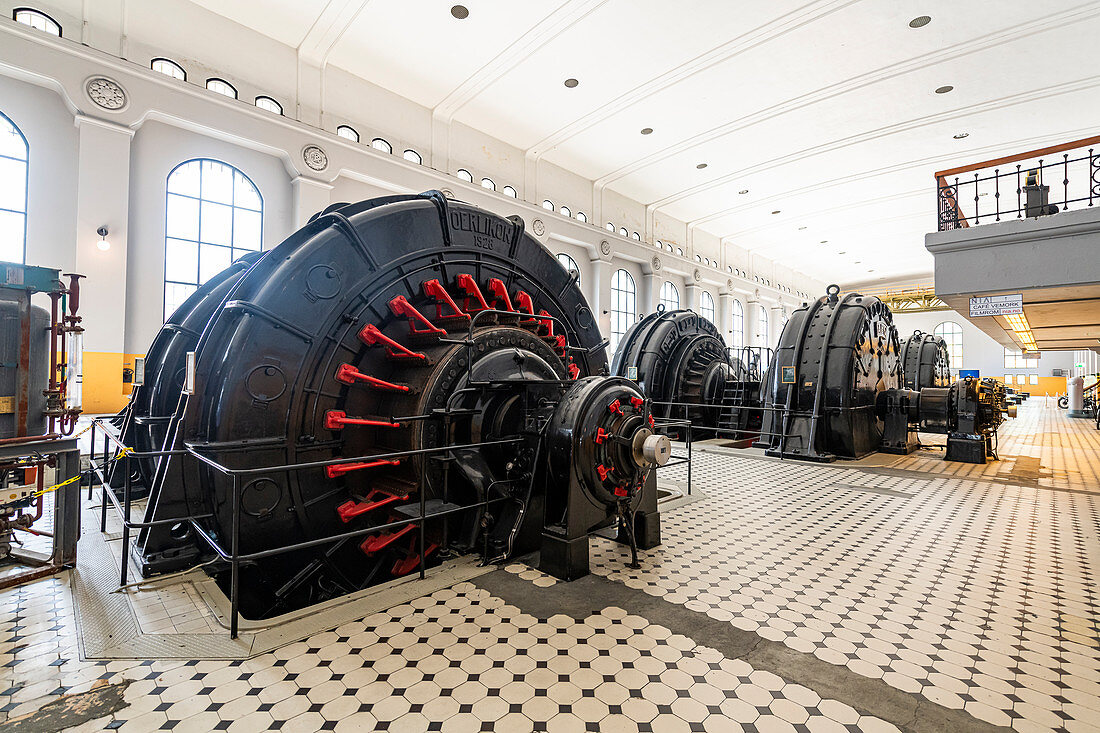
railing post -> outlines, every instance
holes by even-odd
[[[240,514],[240,484],[238,476],[235,472],[232,476],[232,514],[231,545],[231,582],[230,637],[235,640],[238,636],[239,600],[239,564]]]
[[[692,489],[692,426],[690,421],[687,426],[686,434],[687,440],[687,454],[688,458],[687,469],[687,493],[690,497]]]
[[[132,476],[129,463],[130,459],[126,454],[122,459],[125,473],[124,484],[124,514],[122,544],[121,573],[121,586],[127,585],[131,509],[131,486]],[[111,491],[110,485],[104,485],[104,491]],[[104,494],[104,505],[107,499]]]
[[[91,448],[89,452],[88,487],[88,494],[87,498],[90,502],[93,496],[94,482],[93,484],[94,470],[93,466],[95,455],[95,433],[96,423],[93,419],[90,429],[90,444]]]

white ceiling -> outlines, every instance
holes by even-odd
[[[929,276],[933,266],[922,237],[936,225],[933,171],[1097,133],[1100,111],[1100,2],[1013,0],[739,0],[569,0],[552,2],[465,0],[470,17],[460,21],[451,16],[452,0],[194,0],[200,5],[309,54],[322,47],[326,61],[409,99],[729,241],[827,281],[847,283]],[[932,16],[931,24],[915,30],[907,23],[920,14]],[[581,81],[573,90],[562,85],[569,76]],[[943,85],[955,86],[949,94],[934,94]]]

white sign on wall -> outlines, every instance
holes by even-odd
[[[970,298],[970,317],[987,316],[999,316],[1019,314],[1023,314],[1022,294],[987,296]]]

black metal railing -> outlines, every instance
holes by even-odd
[[[419,531],[419,574],[422,579],[426,571],[425,522],[461,512],[487,509],[498,502],[512,499],[509,481],[496,481],[488,488],[482,501],[440,511],[427,512],[425,491],[419,491],[419,515],[341,533],[244,553],[240,550],[242,477],[257,475],[285,474],[363,461],[400,459],[416,456],[449,456],[459,450],[523,442],[524,437],[348,457],[294,464],[239,468],[226,466],[206,454],[214,449],[227,453],[225,444],[214,446],[187,443],[181,448],[152,451],[135,451],[124,443],[112,423],[113,418],[93,420],[89,466],[89,499],[97,483],[102,493],[100,524],[105,533],[108,507],[114,510],[122,526],[121,586],[128,583],[132,531],[167,525],[185,525],[230,569],[230,636],[237,639],[239,624],[239,585],[241,564],[298,550],[341,542],[370,534],[415,524]],[[152,520],[137,521],[133,519],[133,462],[141,459],[194,461],[226,477],[231,484],[229,492],[230,509],[228,538],[215,536],[211,529],[212,513],[190,513]],[[687,493],[691,495],[691,425],[683,421],[673,419],[656,422],[657,430],[685,428],[687,456],[675,456],[664,468],[687,463],[688,479]],[[466,338],[445,338],[440,340],[472,349],[474,325],[482,317],[515,317],[514,312],[488,310],[477,313],[471,321]],[[550,384],[568,387],[573,380],[525,380],[508,384],[525,388]],[[467,354],[467,387],[494,388],[499,383],[474,380],[470,371],[474,360]],[[405,419],[449,418],[455,410],[450,399],[441,414],[409,417]],[[590,352],[603,348],[602,344],[595,348],[566,347],[573,352]],[[122,487],[112,487],[110,476],[122,477]],[[96,452],[97,432],[102,435],[102,453]],[[652,402],[646,400],[643,416],[649,418]],[[245,453],[251,448],[243,443],[233,454]],[[535,318],[562,323],[558,318],[541,315]],[[445,470],[443,494],[447,494],[446,483],[450,474]],[[116,489],[122,489],[121,500],[116,493]]]
[[[1100,203],[1100,137],[1094,137],[935,173],[937,189],[937,231],[947,231],[1006,220],[1027,218],[1090,207]]]

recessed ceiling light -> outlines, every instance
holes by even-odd
[[[640,134],[645,135],[647,135],[652,134],[653,130],[654,129],[650,127],[646,127],[641,129]]]
[[[821,239],[820,244],[825,244],[829,241],[827,240],[822,240]]]
[[[779,210],[774,210],[770,213],[773,215],[775,215],[781,213],[781,211]]]
[[[922,15],[915,18],[910,21],[908,25],[912,28],[919,28],[923,27],[927,25],[932,21],[931,17],[926,15]]]
[[[945,85],[935,89],[935,94],[945,94],[953,91],[954,87],[951,85]]]
[[[961,132],[954,135],[953,136],[954,139],[963,139],[969,136],[969,133],[965,132]]]
[[[463,5],[453,5],[450,11],[452,16],[457,19],[466,19],[469,15],[469,11],[467,7]]]
[[[847,253],[845,251],[842,251],[838,252],[838,254],[842,255]]]
[[[578,86],[579,82],[576,78],[569,78],[564,81],[564,85],[568,88],[574,88]]]
[[[748,189],[743,189],[738,192],[740,196],[741,195],[744,195],[750,192],[749,191]]]
[[[799,229],[797,230],[801,231],[807,229],[807,227],[805,226],[801,226],[797,228]]]
[[[696,165],[696,168],[702,170],[700,169],[705,169],[708,165],[708,164],[704,162],[705,163],[700,163]]]
[[[860,261],[854,261],[854,264],[859,264],[862,262]]]

